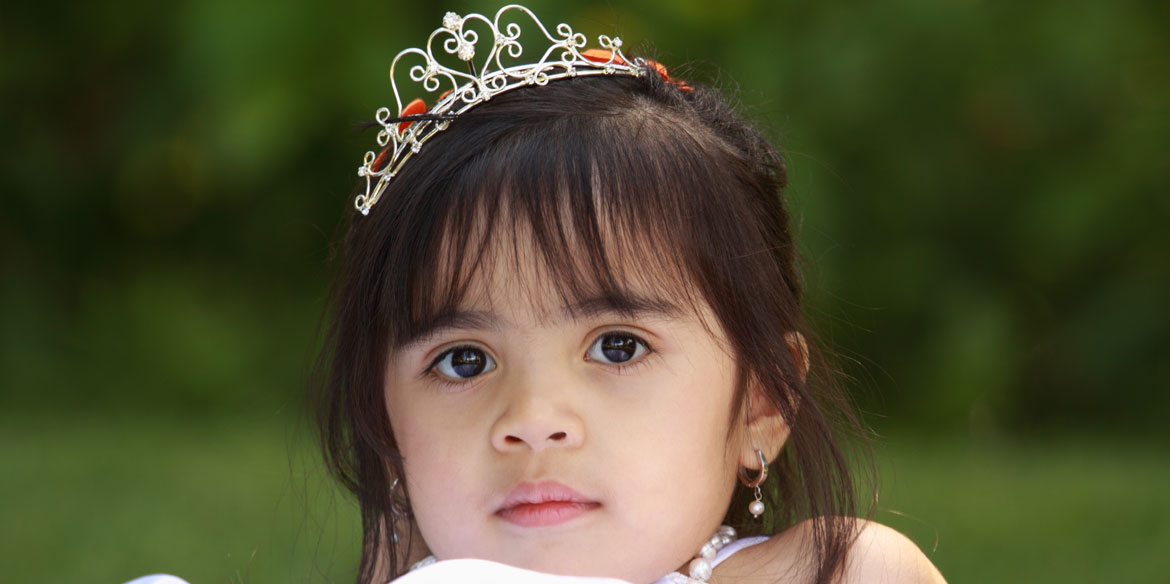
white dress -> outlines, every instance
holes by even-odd
[[[457,559],[436,562],[430,565],[410,572],[393,581],[393,584],[602,584],[630,584],[623,580],[607,578],[579,577],[554,575],[515,567],[481,559]],[[768,537],[761,536],[740,539],[722,548],[711,563],[715,567],[740,550],[765,541]],[[185,580],[169,575],[157,574],[136,579],[125,584],[188,584]],[[686,576],[676,571],[657,579],[653,584],[684,584],[692,581]]]

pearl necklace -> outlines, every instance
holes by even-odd
[[[689,576],[686,580],[690,582],[704,583],[711,577],[713,569],[712,563],[718,552],[737,539],[737,532],[731,526],[723,525],[702,545],[697,556],[689,564],[688,568]],[[410,571],[414,571],[437,563],[435,556],[430,555],[411,566]]]
[[[697,582],[705,582],[711,576],[713,569],[711,563],[716,556],[717,552],[737,539],[737,534],[734,528],[723,524],[700,549],[698,556],[690,562],[688,569],[690,580]]]

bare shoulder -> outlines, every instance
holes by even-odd
[[[874,522],[856,519],[856,536],[847,554],[844,566],[837,583],[844,584],[946,584],[942,575],[913,541],[891,528]],[[758,545],[746,549],[732,557],[720,567],[712,584],[773,581],[777,582],[810,581],[816,569],[815,556],[811,551],[813,543],[813,533],[820,519],[810,519],[794,526]]]
[[[859,520],[859,532],[848,554],[842,580],[843,584],[871,584],[920,583],[925,584],[946,583],[941,574],[914,542],[894,529],[874,522]]]

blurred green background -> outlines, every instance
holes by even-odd
[[[789,154],[793,217],[802,241],[812,318],[849,377],[858,402],[876,431],[881,500],[874,517],[911,535],[952,582],[1155,581],[1170,571],[1170,309],[1170,4],[1163,2],[924,0],[860,2],[658,0],[592,3],[530,2],[545,22],[568,22],[591,37],[615,32],[679,76],[710,81],[736,92],[745,112],[762,121]],[[396,51],[420,44],[447,10],[493,12],[500,4],[204,0],[145,5],[123,1],[93,3],[6,2],[0,9],[0,121],[7,143],[0,162],[0,560],[6,582],[120,582],[155,571],[173,572],[197,584],[255,582],[348,582],[354,577],[358,538],[354,504],[335,489],[318,464],[301,397],[325,289],[331,237],[350,206],[356,168],[375,136],[356,127],[392,99],[385,74]]]

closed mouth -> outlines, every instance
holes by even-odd
[[[522,483],[509,492],[495,513],[499,517],[510,523],[524,527],[542,527],[561,524],[602,506],[600,502],[587,498],[569,487],[554,481],[544,481],[537,483]]]

